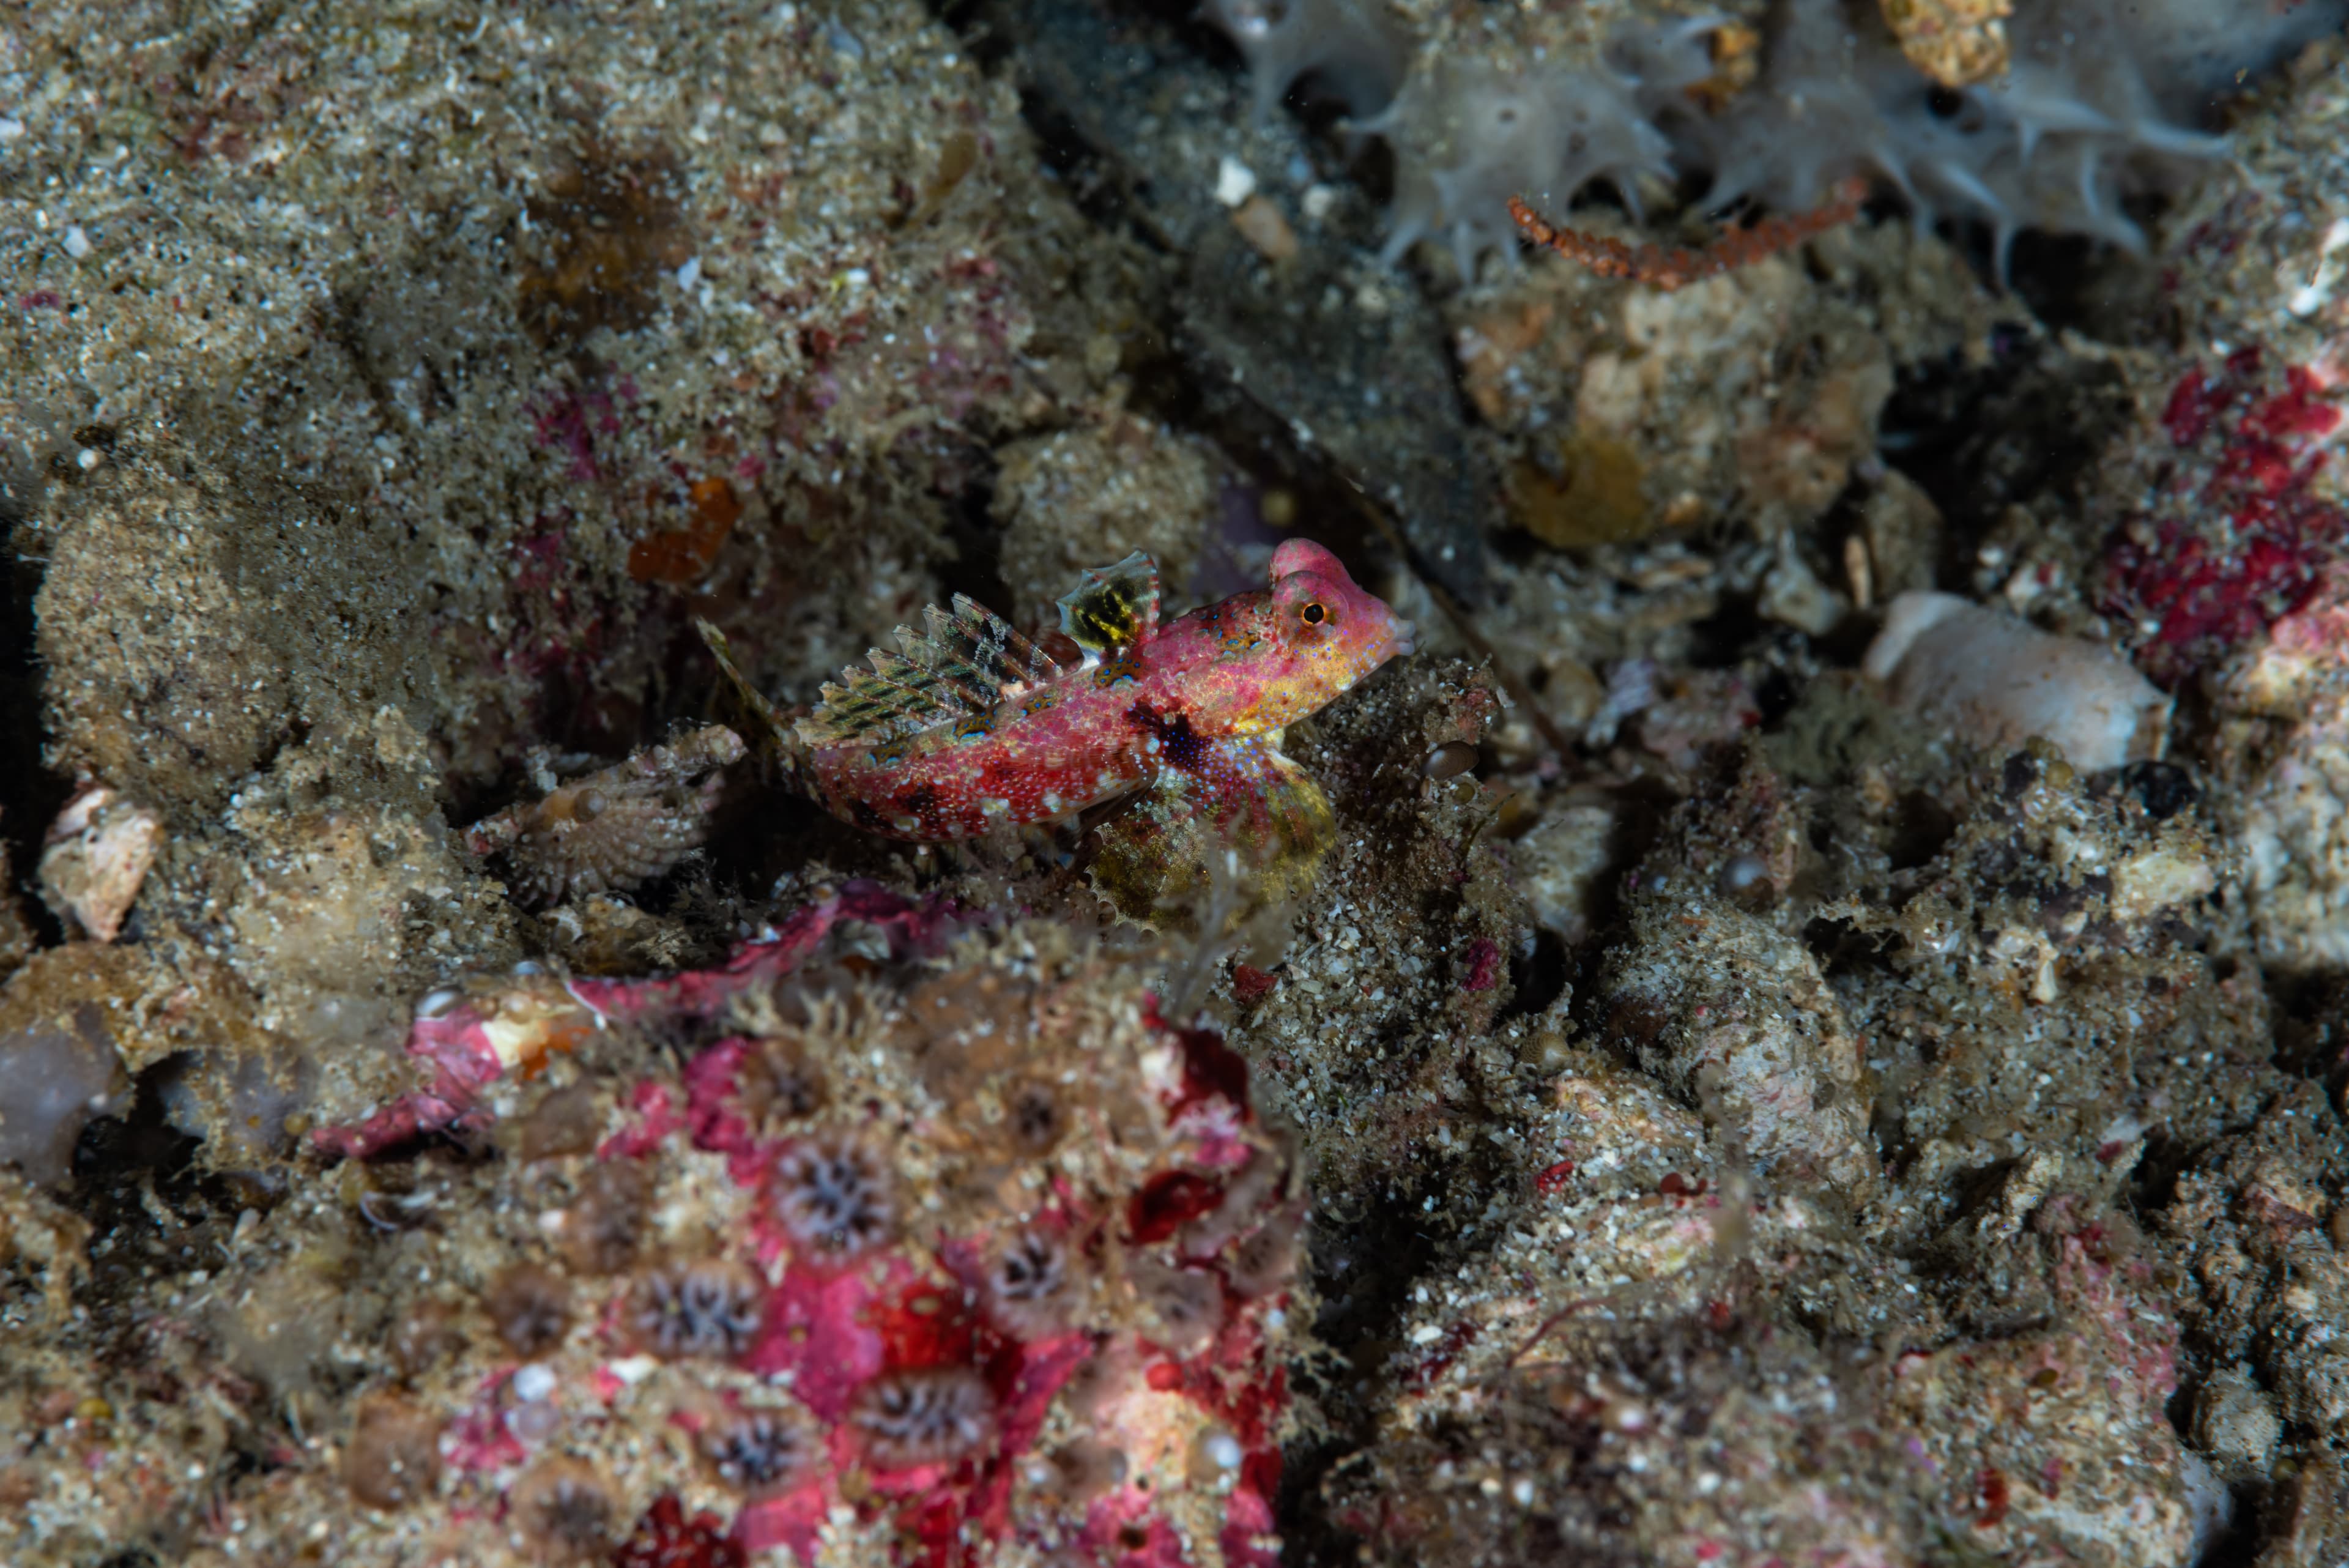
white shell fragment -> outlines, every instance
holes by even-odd
[[[1226,154],[1220,159],[1215,192],[1216,199],[1226,207],[1237,208],[1255,192],[1258,182],[1254,171],[1237,159]]]
[[[1906,710],[1945,718],[1963,736],[1983,745],[2016,745],[2036,734],[2058,745],[2075,766],[2092,772],[2160,754],[2173,703],[2123,659],[2101,645],[2044,632],[2020,619],[1953,595],[1914,591],[1899,595],[1889,606],[1886,623],[1865,657],[1864,672],[1885,685],[1891,701]]]
[[[160,820],[152,811],[124,800],[116,790],[93,783],[68,803],[48,831],[37,870],[45,902],[62,918],[101,944],[113,941],[155,857],[162,835]]]

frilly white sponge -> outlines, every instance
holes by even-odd
[[[1587,182],[1607,177],[1636,207],[1640,177],[1670,178],[1670,145],[1640,111],[1629,84],[1605,74],[1499,66],[1485,59],[1439,58],[1413,77],[1393,104],[1364,127],[1388,138],[1397,151],[1397,185],[1383,259],[1392,263],[1423,234],[1448,236],[1463,276],[1474,276],[1475,259],[1485,247],[1506,244],[1515,231],[1506,202],[1519,194],[1549,210],[1561,210]]]
[[[1255,111],[1259,119],[1270,112],[1291,85],[1309,77],[1357,117],[1373,114],[1393,99],[1408,57],[1408,43],[1399,26],[1384,12],[1381,0],[1206,0],[1202,12],[1232,39],[1247,60],[1255,92]]]
[[[2143,235],[2121,209],[2120,196],[2147,158],[2215,158],[2226,144],[2190,123],[2201,96],[2202,38],[2108,0],[2025,8],[2012,20],[2012,64],[2004,74],[1961,89],[1942,88],[1909,63],[1872,5],[1864,16],[1849,16],[1833,0],[1796,0],[1779,8],[1761,79],[1717,118],[1689,114],[1680,122],[1693,161],[1713,172],[1708,205],[1751,194],[1789,210],[1814,205],[1837,181],[1858,173],[1897,187],[1921,225],[1945,214],[1988,224],[2002,270],[2012,238],[2026,226],[2087,234],[2135,250]],[[2280,41],[2275,26],[2249,17],[2230,55],[2241,67],[2262,65]]]
[[[2124,192],[2158,175],[2160,161],[2219,156],[2225,143],[2197,125],[2207,103],[2292,47],[2343,23],[2344,0],[2051,0],[2014,9],[2007,70],[1961,88],[1940,86],[1903,55],[1875,0],[1780,0],[1769,8],[1758,75],[1732,91],[1712,48],[1726,18],[1711,13],[1615,27],[1593,45],[1603,20],[1562,30],[1555,8],[1472,7],[1437,24],[1432,37],[1409,40],[1376,0],[1207,0],[1206,15],[1234,38],[1249,63],[1260,113],[1308,75],[1393,148],[1397,192],[1386,255],[1392,261],[1423,235],[1448,238],[1465,275],[1480,252],[1514,237],[1505,202],[1513,193],[1559,214],[1588,182],[1607,178],[1637,217],[1644,179],[1709,173],[1708,209],[1752,195],[1785,213],[1813,208],[1845,178],[1865,175],[1899,191],[1921,225],[1945,215],[1989,226],[2002,267],[2012,238],[2025,227],[2083,234],[2137,249],[2143,236],[2120,204]]]
[[[2100,645],[2042,631],[2017,618],[1950,594],[1910,591],[1891,601],[1885,626],[1866,654],[1863,671],[1884,686],[1897,706],[1946,720],[1965,738],[1984,745],[2016,745],[2036,734],[2058,745],[2075,766],[2091,772],[2159,754],[2166,735],[2172,702],[2116,654]]]

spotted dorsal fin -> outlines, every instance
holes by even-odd
[[[905,646],[908,656],[986,694],[989,702],[999,701],[1061,675],[1061,665],[1040,650],[1006,622],[964,595],[956,594],[949,612],[934,605],[926,609],[926,634]],[[898,634],[902,644],[909,634],[902,628]]]
[[[1086,570],[1077,588],[1056,601],[1061,613],[1061,631],[1095,658],[1145,643],[1156,635],[1161,594],[1158,570],[1151,557],[1137,550],[1112,566]]]
[[[932,605],[925,612],[926,633],[900,626],[895,633],[903,651],[871,650],[871,670],[846,669],[838,683],[826,683],[815,712],[797,724],[801,742],[812,747],[876,743],[952,723],[1059,676],[1061,667],[999,618],[964,596],[956,595],[950,611]]]

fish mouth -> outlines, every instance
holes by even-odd
[[[1392,657],[1408,656],[1415,651],[1414,637],[1416,628],[1410,620],[1397,618],[1393,624],[1392,634]]]

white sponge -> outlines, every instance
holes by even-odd
[[[1950,594],[1909,591],[1890,602],[1885,626],[1866,654],[1863,669],[1899,707],[1948,721],[1961,734],[1980,744],[2013,746],[2036,734],[2056,743],[2076,767],[2092,772],[2160,754],[2173,702],[2121,658],[2102,645],[2044,632],[2020,619]]]

